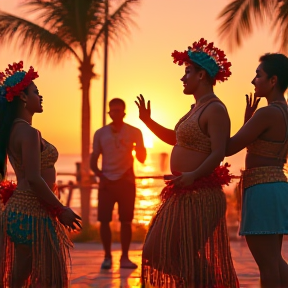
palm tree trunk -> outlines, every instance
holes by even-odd
[[[89,220],[90,208],[90,196],[91,192],[90,185],[91,187],[90,176],[90,84],[93,72],[92,71],[93,66],[89,63],[87,64],[83,63],[80,68],[81,74],[80,79],[82,86],[82,119],[81,140],[82,138],[81,147],[81,153],[82,159],[80,171],[81,175],[80,185],[81,195],[81,213],[83,228],[87,228],[90,224]]]
[[[106,124],[106,112],[107,94],[107,84],[108,80],[107,76],[108,72],[108,36],[109,38],[108,31],[108,25],[105,30],[104,52],[104,73],[103,92],[103,122],[103,126],[107,125]],[[105,5],[105,20],[106,24],[108,22],[109,10],[109,0],[106,0]]]

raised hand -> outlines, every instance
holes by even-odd
[[[145,100],[142,94],[141,93],[138,97],[137,95],[137,100],[135,102],[139,109],[139,117],[144,123],[150,119],[151,119],[151,115],[150,100],[148,100],[147,104],[147,108],[146,105]]]
[[[258,104],[261,98],[258,98],[254,95],[253,97],[251,92],[249,97],[248,94],[244,95],[246,96],[246,107],[244,119],[244,124],[250,119],[256,110],[258,106]]]
[[[72,209],[68,207],[65,207],[63,212],[58,216],[59,221],[65,226],[67,227],[69,231],[72,230],[72,231],[75,230],[82,229],[82,226],[80,222],[83,219],[75,213],[74,213]]]

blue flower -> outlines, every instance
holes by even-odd
[[[219,70],[219,68],[215,60],[210,56],[204,52],[200,51],[195,52],[190,50],[188,50],[188,55],[191,61],[199,65],[207,71],[208,73],[212,78],[215,77]]]
[[[22,81],[26,73],[25,71],[18,71],[16,72],[5,80],[4,83],[7,86],[12,87],[16,85]]]

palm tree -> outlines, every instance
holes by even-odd
[[[233,0],[222,10],[219,16],[222,22],[219,28],[219,36],[229,42],[230,48],[241,45],[243,41],[244,37],[252,33],[254,24],[261,24],[267,21],[271,23],[272,29],[276,31],[277,36],[276,40],[280,39],[281,42],[280,47],[282,51],[287,51],[288,43],[288,0]]]
[[[0,11],[0,43],[12,41],[17,39],[16,43],[23,49],[24,46],[30,54],[35,52],[38,59],[41,61],[44,57],[57,63],[68,58],[67,56],[73,56],[77,60],[82,93],[82,115],[81,154],[82,158],[81,167],[81,203],[83,226],[87,228],[89,224],[90,198],[90,169],[89,165],[90,151],[90,88],[91,81],[95,75],[93,71],[93,57],[97,48],[103,43],[105,33],[108,29],[108,37],[112,40],[117,40],[117,36],[121,33],[129,31],[127,23],[132,21],[131,17],[134,5],[141,0],[115,0],[110,8],[111,13],[109,17],[105,17],[105,5],[107,0],[25,0],[23,7],[26,13],[33,13],[35,19],[32,21]]]

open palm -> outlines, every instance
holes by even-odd
[[[65,209],[58,217],[59,221],[70,230],[75,230],[80,229],[82,228],[81,221],[82,220],[80,216],[73,212],[73,210],[68,207],[65,207]]]
[[[147,106],[144,98],[142,94],[141,93],[138,97],[137,95],[137,100],[135,102],[139,110],[139,117],[144,123],[148,120],[150,119],[151,115],[151,111],[150,100],[147,101]]]
[[[247,93],[245,96],[246,96],[246,106],[244,119],[244,123],[245,123],[252,117],[258,106],[259,102],[261,98],[258,98],[254,95],[253,97],[251,92],[249,97]]]

